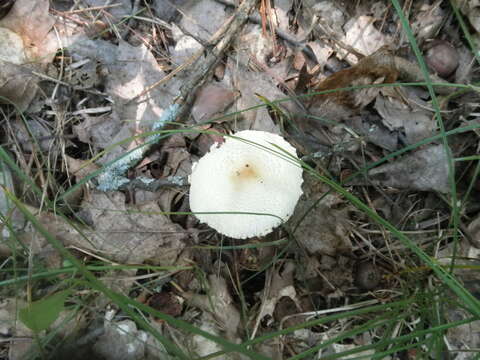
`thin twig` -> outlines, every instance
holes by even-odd
[[[106,9],[111,8],[122,6],[122,4],[118,3],[115,4],[105,5],[102,6],[90,7],[82,9],[59,12],[61,14],[72,14],[83,13],[89,11],[98,11]]]

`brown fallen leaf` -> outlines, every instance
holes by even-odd
[[[179,225],[171,222],[166,215],[161,214],[161,210],[155,202],[146,203],[138,206],[130,206],[125,203],[125,195],[119,192],[105,193],[98,191],[93,191],[84,198],[80,215],[92,227],[93,231],[84,230],[84,234],[88,237],[88,241],[83,240],[81,245],[85,243],[89,244],[87,248],[96,250],[102,255],[122,263],[141,263],[148,259],[153,263],[165,266],[174,265],[179,254],[184,249],[187,235]]]
[[[95,164],[91,161],[86,160],[76,159],[66,155],[65,157],[67,161],[67,167],[70,174],[75,176],[76,180],[78,181],[94,172],[99,169],[99,166]]]
[[[256,72],[245,70],[240,67],[235,77],[235,87],[240,91],[241,96],[237,101],[236,105],[240,109],[245,109],[262,104],[262,102],[256,94],[266,97],[269,101],[273,101],[285,98],[285,94],[280,91],[273,82],[271,78],[264,72]],[[266,131],[276,133],[280,133],[279,127],[273,121],[266,106],[261,108],[254,110],[242,112],[236,123],[236,130],[248,129]]]
[[[383,47],[370,56],[364,58],[355,65],[347,69],[341,70],[328,77],[315,86],[312,91],[325,93],[313,95],[307,99],[307,107],[310,113],[315,116],[338,122],[344,121],[359,114],[362,109],[376,98],[381,88],[373,87],[333,91],[338,89],[372,85],[394,83],[398,78],[410,82],[424,81],[422,73],[419,66],[393,54],[387,47]],[[300,122],[299,126],[305,133],[318,134],[319,121],[311,118]],[[434,91],[442,95],[451,94],[455,87],[434,86]],[[445,83],[444,80],[431,73],[430,78],[434,83]]]
[[[125,195],[119,192],[106,194],[102,192],[94,191],[84,198],[82,204],[83,209],[79,215],[85,224],[75,223],[76,227],[82,232],[81,234],[69,223],[61,217],[55,214],[30,207],[28,208],[49,233],[62,242],[64,246],[81,248],[120,263],[142,263],[148,259],[153,264],[164,266],[171,266],[175,264],[178,255],[184,248],[187,235],[180,226],[171,222],[162,212],[155,202],[146,203],[140,206],[132,206],[125,204]],[[38,254],[48,245],[48,241],[40,234],[33,229],[18,236],[19,240],[30,249],[33,254]]]
[[[53,131],[43,119],[37,119],[33,118],[25,121],[12,122],[12,130],[16,133],[16,138],[21,147],[24,152],[30,153],[38,151],[48,152],[55,145],[55,136],[53,135]]]
[[[218,116],[234,102],[239,95],[238,91],[233,91],[222,86],[213,84],[208,84],[201,89],[197,95],[191,112],[194,119],[197,123],[206,122]]]
[[[185,33],[194,34],[203,40],[209,39],[221,26],[227,16],[225,6],[214,0],[196,0],[198,1],[188,2],[183,6],[181,8],[183,16],[180,22],[180,27],[185,30]],[[182,1],[175,1],[174,4],[179,6]]]
[[[376,19],[374,17],[362,15],[347,22],[344,27],[348,29],[343,40],[344,43],[354,48],[362,54],[367,56],[372,54],[383,46],[387,45],[390,41],[385,35],[375,28],[374,23]],[[352,53],[347,56],[349,63],[354,63],[358,60]]]
[[[448,193],[450,189],[448,178],[448,165],[447,154],[443,145],[435,145],[424,148],[408,154],[394,162],[382,165],[369,171],[368,176],[373,183],[385,186],[423,191],[437,191],[443,193]]]
[[[328,77],[317,85],[313,90],[319,92],[351,87],[385,83],[393,83],[398,78],[398,73],[392,55],[388,49],[384,48],[372,55],[364,58],[358,62],[358,64],[350,68],[342,70]],[[344,91],[336,91],[324,94],[314,95],[308,99],[308,109],[313,115],[325,117],[340,121],[357,112],[374,100],[380,90],[379,88],[365,88],[361,89]]]
[[[49,33],[56,20],[49,14],[49,0],[38,0],[34,1],[28,0],[17,0],[7,16],[0,21],[0,26],[9,29],[22,37],[27,55],[27,59],[31,62],[38,60],[41,62],[48,62],[53,58],[55,50],[52,45],[55,43],[55,36]]]
[[[24,111],[34,98],[38,89],[38,84],[39,80],[37,76],[33,75],[31,71],[27,67],[5,62],[0,59],[0,103],[14,103],[20,111]]]
[[[147,304],[151,307],[165,314],[175,317],[180,316],[183,308],[182,304],[177,296],[172,292],[168,292],[164,291],[164,292],[155,293],[148,298]]]

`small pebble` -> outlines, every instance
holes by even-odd
[[[369,262],[363,262],[356,267],[356,271],[354,275],[355,283],[358,287],[364,290],[373,290],[379,285],[381,277],[379,271],[375,265]]]
[[[445,41],[439,41],[427,50],[425,58],[426,62],[430,68],[432,70],[437,73],[441,77],[447,77],[453,73],[457,68],[459,64],[459,56],[457,50],[449,42]]]

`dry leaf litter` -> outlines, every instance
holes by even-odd
[[[302,0],[251,1],[207,0],[130,1],[16,0],[10,9],[0,9],[0,96],[2,104],[2,147],[41,191],[40,196],[2,161],[2,188],[19,196],[41,225],[86,266],[102,264],[126,267],[96,273],[98,279],[121,294],[236,344],[330,313],[339,313],[397,299],[407,270],[415,265],[406,247],[341,196],[304,171],[303,194],[290,221],[267,236],[240,241],[222,236],[189,214],[188,181],[193,163],[224,141],[223,135],[243,130],[261,130],[281,135],[296,148],[300,158],[322,175],[342,183],[347,192],[361,198],[372,209],[406,233],[419,246],[444,263],[455,253],[461,254],[463,268],[454,272],[470,292],[479,298],[478,275],[467,268],[479,262],[480,226],[478,202],[479,179],[473,162],[456,163],[457,191],[469,196],[461,206],[459,250],[453,245],[446,198],[452,196],[448,158],[478,155],[478,99],[475,92],[455,93],[456,88],[435,86],[446,131],[470,126],[475,129],[451,135],[446,149],[427,88],[419,86],[388,86],[396,82],[423,82],[423,75],[393,7],[382,1],[347,2]],[[88,288],[79,288],[68,307],[41,337],[61,328],[48,348],[59,358],[94,356],[106,359],[175,359],[156,338],[133,321],[109,299]],[[447,1],[422,1],[407,2],[411,28],[427,62],[433,83],[472,83],[476,78],[474,57],[461,37]],[[18,210],[3,190],[0,194],[0,209],[13,228],[2,227],[1,263],[22,253],[29,262],[53,271],[66,266],[64,258]],[[52,282],[28,281],[17,286],[15,294],[5,291],[0,307],[1,354],[17,360],[39,351],[32,332],[17,319],[18,310],[33,299],[39,299],[59,290]],[[323,326],[300,329],[250,347],[253,351],[272,359],[285,359],[331,339],[354,324],[339,320]],[[224,350],[219,344],[198,334],[189,334],[156,317],[142,313],[151,326],[193,358]],[[473,359],[467,350],[480,348],[479,320],[449,330],[445,334],[446,347],[454,359]],[[380,335],[367,330],[340,343],[335,342],[316,352],[317,359],[377,342]],[[480,27],[477,2],[453,1],[471,28],[473,41],[478,41]],[[469,315],[457,305],[447,310],[449,322],[464,319]],[[119,174],[106,178],[111,191],[97,189],[101,170],[103,174],[119,170]],[[411,352],[388,355],[386,359],[416,358]],[[421,281],[434,288],[434,277],[421,273]],[[245,355],[223,354],[220,359],[243,359]],[[150,134],[152,130],[168,130],[168,136]],[[368,357],[374,353],[368,350],[354,354]],[[124,158],[124,166],[115,168],[118,158]],[[330,90],[355,87],[347,92]]]

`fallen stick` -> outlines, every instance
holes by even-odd
[[[195,97],[196,92],[204,83],[209,75],[220,61],[223,55],[248,19],[249,15],[256,5],[257,0],[244,0],[238,7],[236,11],[220,28],[212,37],[209,41],[207,47],[196,53],[186,63],[192,66],[191,74],[181,88],[177,97],[174,101],[164,112],[159,120],[153,124],[152,131],[158,131],[162,129],[168,124],[175,121],[179,122],[185,118]],[[126,186],[131,180],[125,176],[127,171],[138,163],[157,141],[161,138],[161,134],[155,134],[146,138],[145,144],[134,149],[112,163],[105,166],[104,170],[97,178],[98,183],[97,188],[103,191],[114,191]],[[132,100],[138,99],[162,83],[164,79],[150,86]],[[176,73],[186,68],[188,66],[181,65]]]

